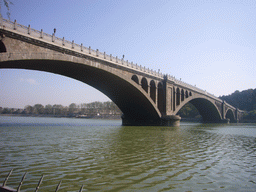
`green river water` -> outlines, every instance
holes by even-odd
[[[0,116],[0,184],[2,184],[9,171],[13,168],[13,172],[8,181],[7,185],[16,189],[24,173],[28,172],[21,189],[23,191],[34,191],[40,178],[44,174],[44,179],[38,191],[55,191],[58,183],[62,180],[59,192],[70,191],[79,191],[80,187],[84,184],[84,191],[187,191],[256,191],[256,124],[232,124],[228,125],[216,124],[182,123],[179,128],[167,127],[131,127],[121,126],[121,120],[104,120],[60,118],[16,117]]]

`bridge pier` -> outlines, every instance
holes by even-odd
[[[123,114],[122,117],[122,125],[125,126],[162,126],[179,127],[180,125],[180,123],[181,117],[177,115],[168,115],[163,117],[159,120],[147,120],[149,119],[142,120],[126,118]]]
[[[165,126],[178,127],[180,126],[180,123],[181,117],[177,115],[168,115],[161,118],[161,125]]]
[[[230,119],[228,118],[224,119],[223,120],[222,118],[221,123],[226,124],[230,124]]]
[[[124,114],[121,116],[122,120],[122,125],[125,126],[155,126],[160,125],[161,122],[159,120],[153,119],[142,119],[130,118],[126,116]]]

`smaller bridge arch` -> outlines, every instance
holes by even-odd
[[[180,98],[181,100],[180,93],[180,88],[177,88],[176,91],[176,106],[179,106],[180,104]]]
[[[235,119],[235,115],[233,111],[234,110],[228,109],[225,116],[227,120],[228,119],[229,119],[231,123],[235,123],[236,122]]]
[[[164,96],[164,90],[162,82],[159,82],[158,85],[158,89],[157,87],[158,92],[157,96],[158,95],[157,103],[158,107],[158,108],[161,113],[164,113],[164,101],[165,103]]]
[[[144,76],[141,81],[141,85],[144,90],[146,91],[147,94],[148,92],[148,82],[146,78]]]
[[[150,83],[150,95],[151,99],[155,102],[153,103],[156,103],[156,85],[154,80],[151,80]]]
[[[173,91],[172,95],[173,93],[173,111],[177,110],[176,109],[176,92],[174,87]]]
[[[195,106],[199,113],[202,117],[203,121],[206,122],[212,123],[213,122],[218,123],[216,122],[221,122],[222,118],[222,116],[218,108],[213,101],[209,100],[205,97],[201,95],[195,94],[194,96],[190,96],[185,100],[182,102],[180,102],[180,105],[176,105],[176,109],[174,109],[174,114],[176,115],[180,110],[183,106],[189,102]]]
[[[0,53],[7,52],[6,48],[3,42],[1,40],[0,42]]]
[[[189,97],[188,92],[186,89],[185,94],[185,98],[188,98]]]
[[[183,102],[185,98],[184,89],[182,89],[181,92],[181,102]]]
[[[139,84],[139,80],[137,75],[133,75],[131,79],[138,84]]]

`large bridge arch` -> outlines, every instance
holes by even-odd
[[[124,124],[144,125],[159,124],[161,118],[161,114],[156,105],[142,87],[129,77],[117,72],[117,71],[110,67],[105,66],[101,67],[101,63],[97,61],[91,61],[85,62],[85,58],[80,58],[59,53],[58,54],[42,53],[33,55],[24,53],[20,54],[10,53],[0,53],[1,57],[0,68],[26,69],[42,71],[48,72],[65,76],[81,81],[95,88],[110,98],[120,109],[123,112],[125,120],[122,120]]]
[[[221,122],[221,114],[216,105],[211,101],[203,97],[200,96],[196,97],[192,97],[186,98],[184,102],[181,102],[179,106],[178,105],[175,111],[175,114],[177,114],[182,107],[189,102],[193,104],[195,106],[199,113],[201,115],[204,122],[215,122],[213,123]]]

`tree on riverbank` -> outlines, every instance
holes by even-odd
[[[104,102],[100,102],[96,101],[96,102],[87,103],[83,103],[79,105],[75,104],[76,103],[71,103],[68,107],[57,104],[52,105],[48,104],[49,105],[44,106],[41,104],[35,104],[34,106],[28,105],[23,109],[5,108],[1,108],[0,106],[0,114],[15,114],[32,115],[63,116],[68,116],[72,117],[77,116],[83,116],[83,117],[87,116],[91,117],[96,116],[120,116],[122,113],[120,109],[112,102],[110,101]]]
[[[178,115],[179,115],[183,118],[199,118],[201,117],[198,111],[195,107],[194,105],[189,102],[190,103],[185,104],[180,110],[178,113]]]
[[[33,106],[27,105],[24,109],[4,108],[0,108],[0,114],[14,114],[37,115],[42,115],[65,116],[92,116],[111,115],[109,116],[121,115],[122,113],[118,107],[111,101],[103,102],[96,101],[96,102],[87,103],[83,103],[78,105],[72,102],[69,106],[63,106],[59,104],[52,105],[48,104],[49,105],[44,106],[40,104],[36,104]],[[224,100],[231,105],[247,112],[244,115],[244,119],[252,120],[256,120],[256,89],[249,89],[241,92],[236,91],[230,95],[225,96],[221,96],[220,99]],[[200,118],[200,115],[195,107],[191,103],[187,103],[178,113],[182,118]]]

